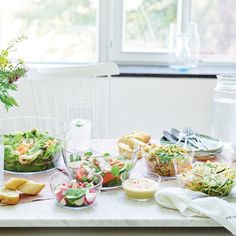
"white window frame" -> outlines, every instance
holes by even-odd
[[[126,0],[110,0],[111,9],[112,17],[111,21],[113,27],[109,29],[111,33],[110,37],[111,37],[110,41],[111,46],[109,55],[109,59],[119,64],[145,64],[152,65],[150,64],[156,65],[160,64],[161,65],[166,65],[169,63],[171,56],[168,52],[168,50],[164,50],[159,52],[132,52],[122,51],[122,46],[124,34],[124,28],[123,24],[125,23],[123,19],[124,19],[124,13],[123,2]],[[178,6],[177,13],[177,17],[178,25],[182,25],[182,23],[190,18],[189,11],[190,13],[190,0],[177,0]],[[188,9],[184,11],[182,9]]]
[[[108,41],[107,54],[107,61],[111,61],[115,62],[119,64],[129,64],[140,65],[138,64],[147,65],[168,65],[173,57],[168,51],[152,52],[132,52],[122,51],[122,44],[124,35],[124,31],[125,27],[123,26],[124,22],[124,15],[123,2],[126,0],[99,0],[101,1],[105,1],[109,2],[109,5],[107,14],[110,15],[107,19],[109,19],[109,25],[107,37]],[[177,0],[177,25],[179,32],[185,32],[187,24],[191,19],[191,0]],[[224,55],[202,55],[202,58],[200,64],[205,65],[236,65],[236,57],[232,57]]]
[[[140,65],[168,65],[173,57],[167,50],[158,52],[132,52],[122,51],[122,45],[124,34],[124,30],[123,23],[124,25],[123,16],[124,12],[123,5],[124,0],[98,0],[97,23],[98,30],[97,37],[97,62],[114,62],[118,64]],[[177,0],[177,26],[180,31],[184,31],[187,23],[191,18],[191,0]],[[201,64],[206,65],[236,65],[236,58],[223,55],[202,55]],[[30,64],[76,64],[83,64],[85,63],[73,62],[37,62],[29,61]],[[0,21],[2,16],[0,14]],[[1,28],[0,31],[1,34]]]

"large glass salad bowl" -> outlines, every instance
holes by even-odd
[[[139,150],[134,151],[132,160],[127,159],[125,155],[112,155],[109,153],[99,153],[93,150],[84,152],[80,152],[74,149],[71,145],[70,147],[64,148],[62,152],[65,165],[68,172],[71,177],[78,180],[83,179],[83,176],[90,175],[99,174],[103,177],[102,190],[107,190],[116,189],[120,188],[122,184],[121,175],[126,172],[129,172],[134,166],[137,159],[137,154]]]
[[[62,146],[67,134],[67,123],[64,121],[59,119],[44,117],[13,117],[15,118],[0,119],[0,128],[4,135],[4,170],[9,172],[26,174],[30,174],[48,171],[54,169],[61,155]]]

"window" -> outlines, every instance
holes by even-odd
[[[29,61],[42,62],[74,62],[97,61],[97,15],[98,1],[94,0],[62,0],[58,1],[48,0],[1,0],[0,13],[0,38],[1,46],[5,46],[10,40],[17,37],[22,34],[26,34],[28,38],[27,42],[21,45],[19,52],[25,60]]]
[[[168,52],[168,40],[169,24],[176,22],[177,16],[177,0],[122,0],[119,1],[114,1],[114,6],[112,7],[116,10],[113,15],[114,22],[113,20],[115,30],[112,35],[112,43],[111,56],[116,62],[125,63],[133,62],[136,63],[142,62],[143,63],[167,63],[169,59]]]
[[[155,0],[135,0],[137,1],[129,0],[124,1],[123,18],[123,25],[124,35],[123,39],[122,50],[126,52],[155,52],[166,51],[168,47],[168,37],[169,27],[170,23],[176,22],[177,10],[177,2],[174,0],[157,1]]]
[[[201,53],[206,56],[213,55],[224,55],[232,57],[236,55],[236,43],[235,45],[236,37],[236,33],[235,29],[236,21],[236,17],[235,13],[236,7],[236,0],[192,0],[192,20],[197,22],[201,39]]]
[[[0,0],[0,47],[4,47],[12,39],[23,34],[28,35],[28,40],[20,46],[19,54],[28,62],[83,63],[99,61],[113,61],[122,64],[167,64],[170,60],[172,55],[168,51],[168,41],[170,24],[177,23],[178,28],[182,28],[190,20],[197,22],[201,41],[201,53],[203,61],[235,61],[236,49],[235,39],[236,35],[234,28],[236,21],[234,14],[236,7],[236,0],[191,0],[61,0],[56,2],[52,0]]]

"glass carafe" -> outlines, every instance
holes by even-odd
[[[211,129],[212,135],[222,140],[226,144],[230,144],[235,137],[236,139],[236,75],[217,75],[217,84],[214,90],[213,101],[212,122]]]

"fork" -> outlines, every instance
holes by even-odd
[[[200,150],[199,145],[200,143],[203,147],[204,145],[204,148],[208,150],[209,149],[207,145],[201,140],[202,139],[198,137],[195,133],[191,127],[185,127],[183,131],[189,138],[192,138],[196,140],[198,144],[198,147]]]

